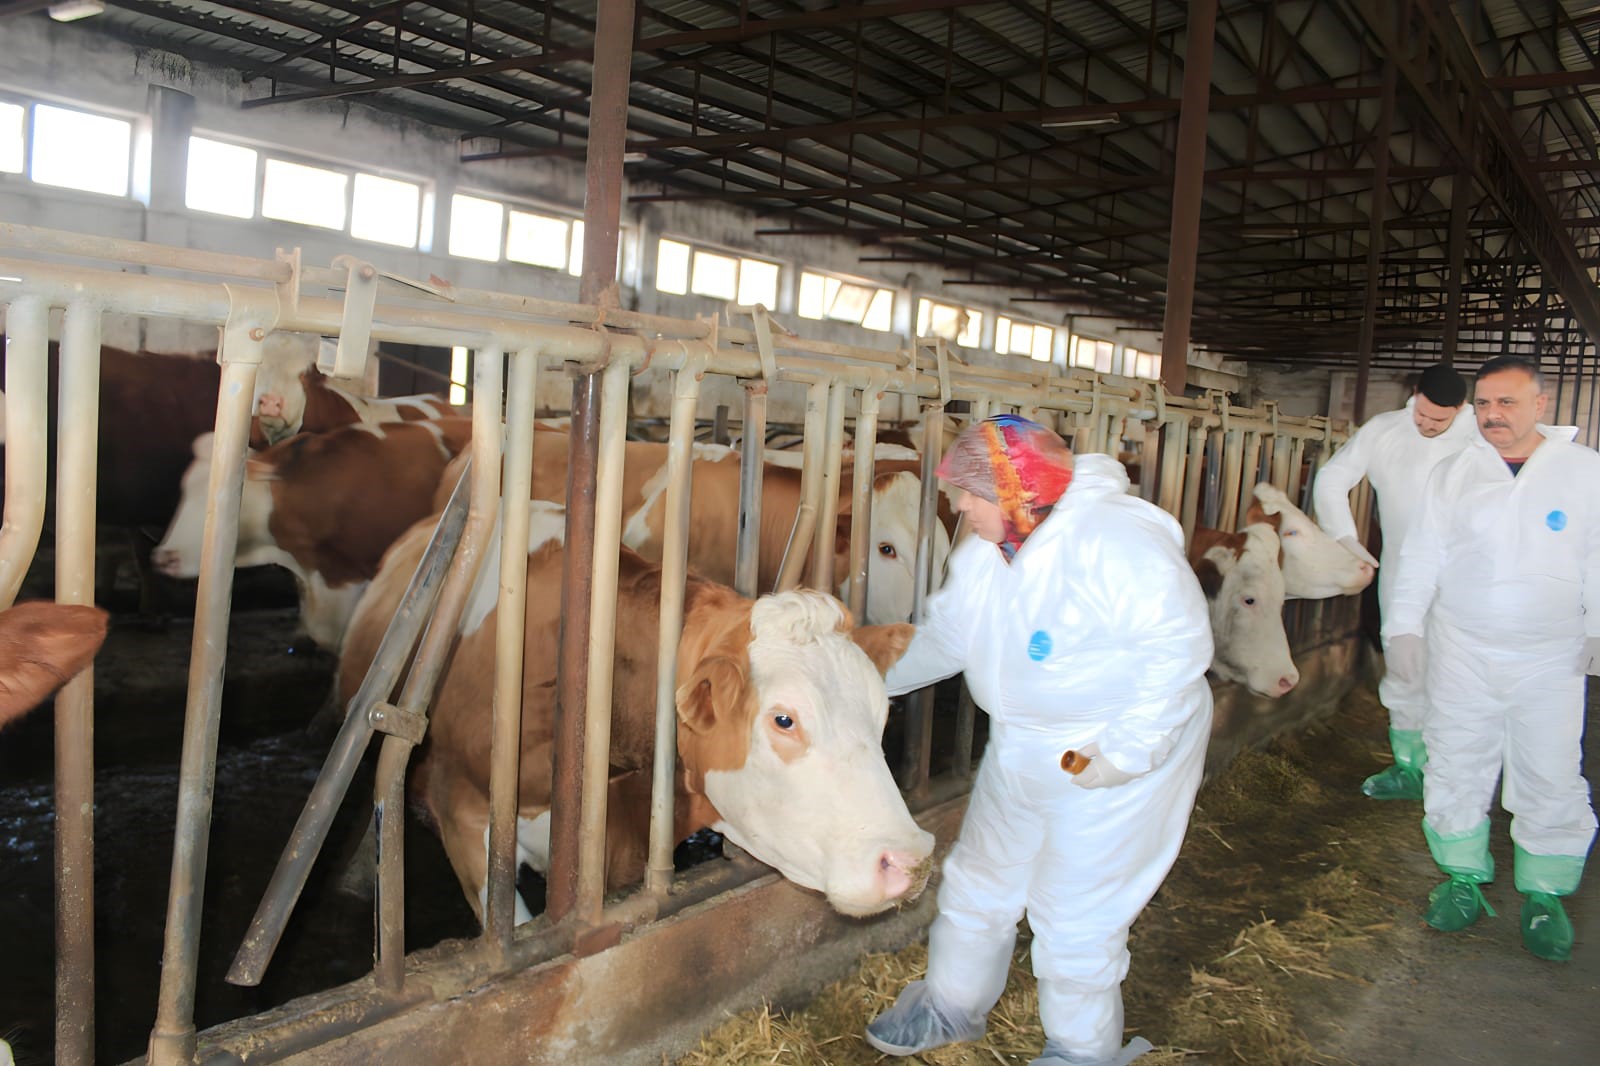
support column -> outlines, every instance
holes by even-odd
[[[1217,0],[1193,0],[1189,7],[1183,90],[1176,153],[1165,316],[1162,343],[1161,384],[1170,395],[1184,395],[1193,306],[1200,214],[1204,181],[1206,138]]]
[[[1467,208],[1472,188],[1472,179],[1469,171],[1464,167],[1454,175],[1451,190],[1451,211],[1448,240],[1449,272],[1447,282],[1447,301],[1442,343],[1441,361],[1446,365],[1453,365],[1457,350],[1461,308],[1461,292],[1464,269],[1466,234]]]
[[[1387,185],[1390,154],[1390,144],[1397,80],[1397,68],[1392,58],[1385,58],[1382,77],[1382,103],[1374,143],[1374,181],[1370,197],[1368,245],[1366,259],[1366,284],[1359,337],[1358,362],[1353,408],[1353,422],[1359,424],[1365,421],[1365,407],[1374,345],[1378,292],[1385,235],[1385,215],[1390,194]]]

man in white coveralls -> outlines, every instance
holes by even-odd
[[[1128,929],[1164,879],[1178,853],[1201,777],[1213,710],[1205,675],[1213,653],[1207,603],[1184,555],[1181,529],[1170,516],[1129,493],[1126,471],[1108,455],[1073,456],[1052,430],[1008,414],[969,427],[947,452],[938,475],[963,490],[957,506],[976,532],[951,554],[947,583],[931,600],[910,646],[885,679],[891,693],[903,693],[964,670],[975,701],[990,714],[991,730],[958,841],[944,865],[926,980],[913,983],[867,1029],[867,1040],[880,1051],[901,1056],[980,1037],[1006,982],[1019,921],[1026,912],[1034,934],[1032,957],[1046,1044],[1032,1066],[1123,1066],[1152,1047],[1141,1037],[1124,1046],[1121,983],[1129,968]]]
[[[1387,620],[1394,584],[1390,573],[1415,517],[1417,504],[1433,466],[1459,451],[1479,435],[1472,414],[1465,406],[1467,384],[1460,374],[1443,363],[1422,370],[1415,392],[1402,409],[1379,414],[1363,424],[1318,472],[1313,491],[1316,519],[1327,533],[1361,559],[1379,565],[1361,543],[1349,505],[1349,493],[1365,476],[1377,496],[1385,566],[1378,569],[1379,616]],[[1428,759],[1421,731],[1427,705],[1421,684],[1405,684],[1389,669],[1379,684],[1379,698],[1390,714],[1389,735],[1394,761],[1389,768],[1364,780],[1361,791],[1376,799],[1422,800],[1423,769]]]
[[[1533,364],[1503,356],[1483,364],[1476,376],[1474,403],[1481,438],[1435,468],[1426,487],[1415,526],[1402,547],[1384,632],[1389,645],[1389,668],[1408,680],[1424,680],[1430,707],[1423,731],[1430,758],[1424,789],[1424,833],[1435,861],[1450,878],[1431,892],[1426,920],[1447,933],[1468,927],[1489,907],[1479,886],[1493,879],[1488,812],[1497,775],[1503,774],[1501,803],[1512,816],[1515,888],[1526,896],[1521,914],[1524,945],[1537,957],[1560,962],[1570,957],[1574,931],[1559,898],[1576,891],[1597,823],[1580,768],[1586,674],[1600,673],[1600,453],[1572,442],[1573,428],[1540,425],[1546,405],[1541,374]]]

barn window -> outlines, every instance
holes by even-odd
[[[25,110],[22,106],[10,103],[0,102],[0,172],[22,173],[24,169],[24,126]]]
[[[659,291],[671,294],[683,295],[689,291],[689,267],[691,247],[684,243],[662,238],[658,243],[658,254],[656,276],[656,287]]]
[[[353,237],[408,248],[416,247],[418,241],[418,222],[421,204],[421,187],[414,183],[359,172],[354,179],[350,232]]]
[[[730,301],[737,298],[738,290],[739,262],[737,258],[704,251],[695,250],[691,275],[691,289],[694,293]]]
[[[739,265],[738,303],[746,306],[761,304],[770,310],[776,307],[780,269],[778,264],[750,258],[740,258]]]
[[[924,298],[918,300],[916,335],[920,337],[940,337],[964,347],[978,347],[981,343],[983,313],[975,309],[941,303]]]
[[[128,195],[132,137],[132,124],[126,121],[48,105],[38,104],[33,108],[31,178],[43,184],[117,196]]]
[[[1020,322],[1004,316],[997,316],[995,348],[999,353],[1025,355],[1037,361],[1046,362],[1052,360],[1054,344],[1054,329],[1050,326]]]
[[[1069,360],[1072,366],[1104,373],[1113,373],[1115,367],[1116,345],[1112,342],[1075,336],[1070,339]]]
[[[349,174],[341,172],[289,162],[285,160],[268,158],[265,163],[261,210],[263,217],[341,231],[346,225],[346,191],[349,184]]]
[[[195,136],[190,138],[185,187],[185,202],[187,208],[246,219],[253,218],[255,211],[258,152],[245,147]]]
[[[496,262],[500,257],[504,208],[496,202],[462,194],[453,194],[449,239],[450,255]]]
[[[574,259],[572,242],[574,229],[578,229],[577,260],[580,265],[574,273],[581,273],[581,223],[562,218],[512,209],[509,213],[506,250],[508,260],[559,270],[568,270]]]
[[[451,349],[450,378],[448,393],[448,402],[453,405],[462,405],[468,401],[468,387],[470,380],[471,359],[469,348],[457,346]]]
[[[1150,353],[1128,348],[1125,351],[1125,373],[1130,376],[1157,381],[1160,377],[1161,356],[1157,353]]]
[[[893,302],[892,290],[807,271],[802,273],[797,313],[804,318],[833,320],[853,323],[878,331],[886,331],[892,328]]]

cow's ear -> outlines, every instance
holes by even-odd
[[[1259,500],[1253,499],[1240,525],[1241,530],[1252,524],[1265,524],[1270,526],[1275,530],[1281,530],[1282,515],[1278,510],[1267,511]]]
[[[1262,514],[1271,515],[1277,515],[1282,511],[1287,501],[1287,497],[1270,482],[1261,482],[1256,485],[1252,491],[1252,510],[1259,509]]]
[[[0,614],[0,724],[28,711],[89,664],[105,638],[108,616],[100,609],[88,606],[36,602],[21,604]]]
[[[852,639],[868,656],[881,674],[886,674],[890,667],[902,657],[914,636],[915,626],[904,623],[873,625],[856,628],[852,633]]]
[[[737,709],[744,698],[747,679],[742,664],[723,656],[715,656],[702,661],[684,684],[680,685],[675,694],[676,709],[680,720],[693,732],[706,733],[715,727],[719,719],[728,719]]]

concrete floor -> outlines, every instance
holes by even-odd
[[[1298,998],[1295,1017],[1318,1052],[1365,1066],[1445,1064],[1471,1066],[1589,1066],[1600,1061],[1600,873],[1591,862],[1580,891],[1567,901],[1578,939],[1572,960],[1564,965],[1540,961],[1522,949],[1519,920],[1521,897],[1514,889],[1508,815],[1497,808],[1493,813],[1492,846],[1498,878],[1485,893],[1498,915],[1456,935],[1438,934],[1418,920],[1397,919],[1370,951],[1365,949],[1343,963],[1370,983],[1337,982],[1324,986],[1315,998]],[[1425,851],[1419,827],[1410,843],[1402,839],[1393,850],[1397,884],[1431,885],[1442,879]],[[1590,681],[1584,766],[1591,783],[1600,775],[1600,683]],[[1413,903],[1417,916],[1425,904],[1425,889]],[[1420,820],[1420,805],[1408,805]]]

